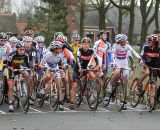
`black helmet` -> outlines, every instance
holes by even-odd
[[[16,48],[20,48],[25,47],[25,45],[23,41],[17,41],[16,46]]]
[[[106,30],[102,30],[98,32],[97,36],[99,39],[102,34],[106,34]]]

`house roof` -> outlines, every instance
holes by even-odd
[[[13,32],[15,34],[19,34],[19,32],[16,25],[16,15],[14,14],[0,14],[0,32]]]

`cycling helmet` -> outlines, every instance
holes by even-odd
[[[24,42],[30,41],[31,43],[33,40],[33,38],[29,36],[24,36],[23,39]]]
[[[63,43],[65,42],[64,36],[62,35],[58,35],[56,39],[55,40],[60,42]]]
[[[34,31],[32,30],[26,30],[25,32],[25,36],[33,36],[34,35]]]
[[[84,42],[91,43],[91,39],[87,37],[83,37],[85,38],[82,38],[81,43],[86,43]]]
[[[124,34],[117,34],[115,37],[115,39],[116,43],[117,43],[122,40],[127,40],[129,38]]]
[[[55,32],[54,37],[55,40],[59,35],[62,36],[63,36],[63,33],[61,32]]]
[[[97,36],[99,39],[102,34],[106,34],[106,30],[100,30],[97,35]]]
[[[50,51],[56,48],[62,48],[62,46],[63,46],[61,42],[57,41],[53,41],[52,43],[51,41],[50,50]]]
[[[72,37],[72,39],[76,41],[80,41],[81,38],[79,34],[74,34]]]
[[[3,32],[1,32],[0,35],[0,40],[7,40],[7,34]]]
[[[25,47],[25,45],[23,41],[19,41],[19,39],[16,44],[16,48],[21,48]]]
[[[68,40],[66,36],[63,36],[65,42],[69,41]]]
[[[156,43],[154,42],[158,41],[158,36],[156,34],[152,34],[148,36],[147,37],[147,43],[149,42]]]
[[[37,44],[37,42],[44,42],[45,40],[46,39],[42,36],[38,36],[37,37],[36,36],[34,40]]]
[[[13,36],[13,38],[12,36],[9,40],[9,42],[17,42],[18,39],[17,38]]]

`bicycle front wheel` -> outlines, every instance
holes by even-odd
[[[4,98],[4,86],[5,86],[4,82],[4,78],[2,77],[0,77],[0,106],[3,102]]]
[[[57,109],[58,105],[59,95],[59,91],[57,86],[57,82],[55,81],[54,81],[50,84],[49,97],[49,101],[51,110],[54,111]],[[55,88],[54,86],[55,84]]]
[[[87,100],[88,104],[91,109],[92,110],[96,110],[98,106],[99,102],[99,97],[101,86],[100,80],[97,78],[94,80],[88,80],[87,83],[87,90],[86,88],[87,92]]]
[[[154,109],[156,102],[156,87],[154,82],[150,84],[148,88],[147,95],[146,107],[149,112],[152,112],[153,108]]]
[[[139,103],[141,98],[140,93],[137,87],[138,87],[137,84],[138,78],[135,78],[132,83],[130,89],[129,96],[129,100],[130,104],[134,109]]]
[[[30,87],[29,89],[28,81],[26,80],[22,80],[21,82],[20,80],[19,91],[19,103],[21,110],[25,113],[27,113],[29,108],[29,93]]]
[[[126,104],[126,97],[127,87],[127,83],[117,83],[115,94],[116,108],[117,111],[119,112],[123,109],[125,104]]]

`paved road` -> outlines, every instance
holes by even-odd
[[[48,102],[46,102],[42,108],[37,107],[33,105],[34,106],[31,106],[28,113],[26,114],[23,113],[19,110],[15,110],[15,112],[13,113],[9,113],[8,110],[8,106],[7,104],[3,104],[0,108],[0,130],[50,130],[54,129],[59,130],[98,130],[96,129],[102,130],[106,129],[113,130],[159,130],[160,128],[160,110],[157,110],[151,113],[147,112],[144,108],[144,106],[140,105],[136,109],[132,108],[128,105],[127,110],[125,110],[121,112],[116,112],[115,110],[114,103],[113,103],[106,108],[100,105],[97,111],[90,111],[90,109],[85,105],[84,104],[80,106],[81,107],[75,109],[75,111],[71,111],[69,108],[69,104],[65,104],[65,111],[61,112],[60,111],[52,112],[49,108]]]

